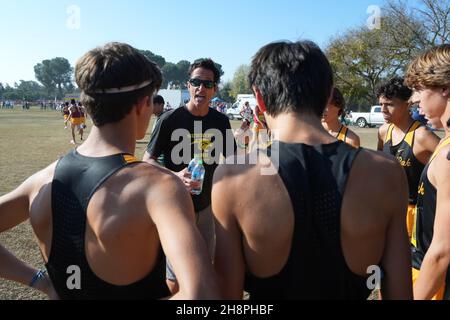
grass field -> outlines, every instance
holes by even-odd
[[[24,181],[28,176],[43,168],[68,152],[73,146],[68,142],[71,140],[70,129],[64,130],[63,121],[60,112],[33,108],[27,111],[23,111],[16,106],[16,110],[0,110],[0,195],[10,192]],[[25,222],[12,230],[0,234],[0,243],[16,254],[21,259],[38,268],[43,268],[43,263],[32,233],[29,223]],[[31,289],[0,279],[0,300],[9,299],[46,299],[42,295]],[[377,130],[353,128],[361,138],[362,146],[374,149],[377,143]],[[149,133],[145,139],[137,143],[136,156],[141,159],[149,139]],[[240,126],[240,122],[232,121],[233,128]],[[91,124],[88,120],[88,127],[85,138],[89,132]]]

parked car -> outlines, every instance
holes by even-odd
[[[241,109],[238,103],[236,103],[234,104],[226,110],[226,114],[230,120],[240,120],[243,118],[241,114],[240,113]]]
[[[351,123],[356,125],[361,128],[363,128],[367,126],[372,127],[381,125],[385,123],[382,111],[381,110],[381,106],[372,106],[370,112],[363,113],[357,112],[351,112],[349,116]]]

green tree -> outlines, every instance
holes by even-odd
[[[58,57],[51,60],[45,60],[38,64],[34,67],[35,75],[37,80],[42,83],[46,90],[48,95],[52,95],[57,92],[57,98],[62,98],[64,94],[65,88],[69,86],[72,82],[73,69],[67,59]]]
[[[146,50],[140,50],[140,52],[150,60],[157,64],[161,69],[163,68],[166,63],[166,62],[165,58],[159,55],[157,55],[150,51]]]
[[[45,60],[38,64],[34,67],[35,75],[36,79],[43,85],[46,91],[47,96],[51,96],[55,94],[56,88],[55,81],[54,83],[52,72],[51,61],[49,60]]]
[[[235,73],[232,81],[231,82],[231,90],[230,94],[233,99],[236,99],[237,95],[240,94],[251,94],[252,92],[248,80],[248,76],[250,71],[250,67],[247,65],[243,65],[239,66]]]
[[[188,74],[191,63],[189,61],[185,60],[182,60],[177,63],[178,73],[177,78],[176,80],[182,89],[185,89],[187,85],[186,86],[188,79],[189,81],[189,74]]]
[[[25,81],[21,80],[16,89],[17,94],[20,98],[21,99],[29,101],[35,101],[43,97],[44,89],[41,85],[34,81]]]
[[[234,101],[235,99],[236,98],[232,96],[232,84],[231,82],[227,82],[222,85],[224,86],[220,86],[217,95],[217,97],[226,102],[230,103]]]
[[[6,85],[4,88],[3,98],[6,100],[18,100],[22,98],[18,95],[18,94],[16,89],[12,87],[7,84]],[[16,84],[15,84],[16,86],[18,85]]]
[[[2,83],[0,81],[0,100],[2,99],[5,91],[5,89]]]
[[[173,85],[178,85],[179,83],[178,79],[179,75],[178,66],[173,63],[168,62],[170,63],[166,63],[162,69],[163,77],[163,81],[162,88],[166,88],[170,82]]]
[[[334,70],[336,86],[340,88],[350,103],[359,105],[359,109],[365,110],[377,102],[376,95],[376,89],[381,82],[396,75],[403,75],[405,68],[414,56],[419,53],[418,49],[420,40],[417,33],[409,30],[390,14],[383,17],[380,29],[370,30],[365,26],[352,29],[341,35],[331,40],[326,50],[327,56]],[[401,32],[402,36],[398,37]]]

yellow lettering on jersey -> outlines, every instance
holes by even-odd
[[[425,194],[424,183],[422,182],[419,186],[418,190],[418,194],[422,196],[426,195]]]
[[[398,156],[397,159],[401,165],[401,166],[406,167],[411,167],[411,159],[407,158],[409,159],[404,159],[400,156]]]

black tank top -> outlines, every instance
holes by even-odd
[[[295,221],[292,246],[287,263],[279,274],[265,279],[258,278],[248,273],[246,277],[246,289],[249,293],[252,300],[287,299],[367,299],[371,292],[366,286],[367,278],[361,277],[351,272],[346,263],[341,245],[340,224],[342,201],[347,179],[354,160],[361,149],[357,149],[341,141],[328,145],[310,146],[302,144],[289,144],[277,142],[271,146],[270,153],[279,152],[279,173],[288,191],[294,209]]]
[[[46,267],[57,293],[61,299],[75,299],[79,300],[90,299],[155,299],[169,296],[169,292],[165,282],[165,258],[160,247],[157,263],[151,273],[143,279],[133,284],[125,286],[118,286],[107,283],[96,276],[89,266],[85,253],[85,243],[86,213],[89,202],[96,190],[110,177],[128,165],[138,162],[133,156],[121,154],[100,158],[91,158],[85,157],[73,150],[58,162],[52,184],[52,210],[53,232],[50,256]],[[71,274],[67,273],[69,266],[77,266],[81,272],[81,290],[74,289],[70,290],[66,283]]]
[[[420,181],[418,191],[418,197],[416,209],[416,219],[413,229],[411,241],[412,259],[412,265],[416,270],[420,270],[425,256],[431,244],[433,238],[435,218],[437,198],[437,190],[431,183],[428,178],[428,173],[429,167],[442,148],[450,143],[450,138],[446,138],[437,148],[423,172]],[[446,296],[450,298],[450,265],[447,271],[446,288]]]
[[[405,171],[407,177],[409,189],[409,203],[415,205],[417,202],[417,190],[421,175],[426,165],[418,161],[413,152],[415,132],[422,124],[417,121],[412,124],[404,138],[398,145],[394,146],[392,144],[392,132],[394,128],[393,124],[390,125],[386,137],[383,152],[395,156]]]

